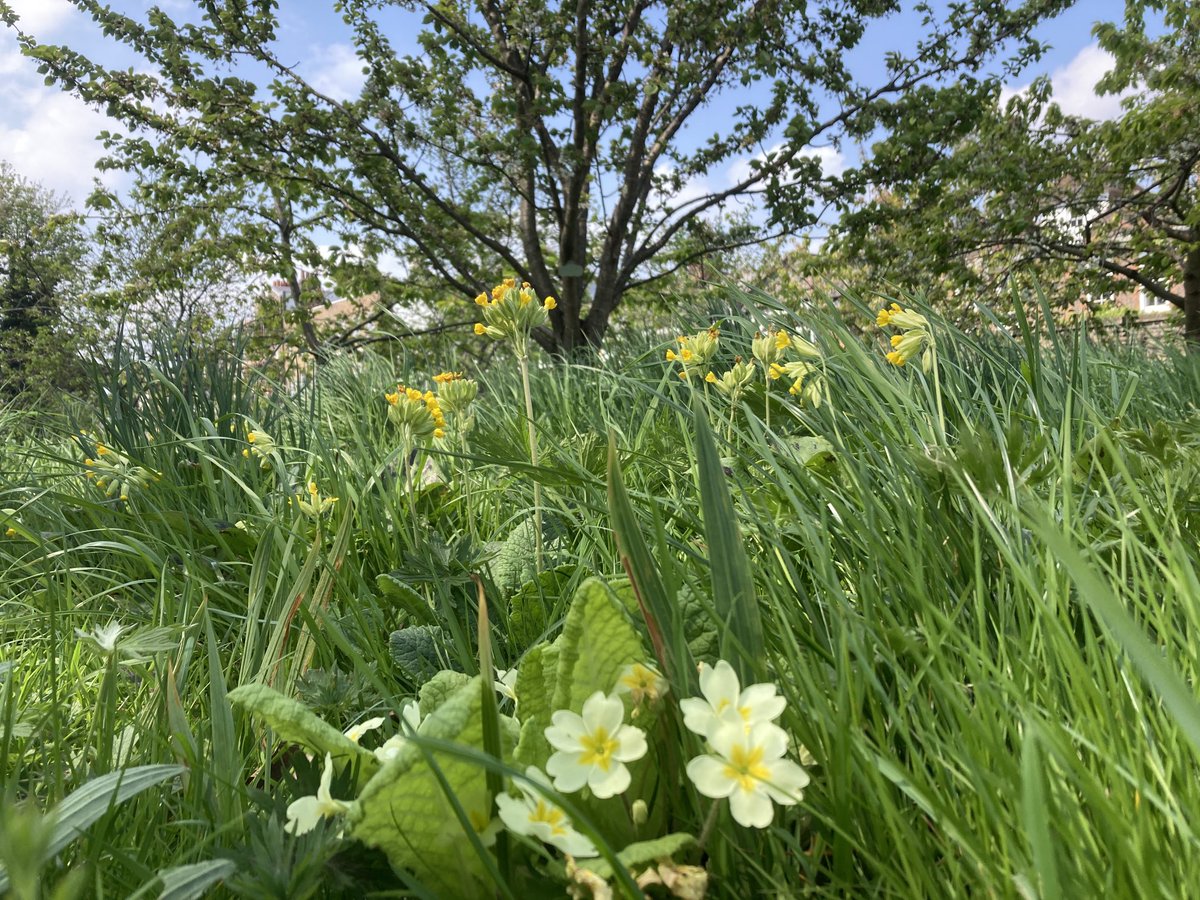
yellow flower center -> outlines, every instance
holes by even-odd
[[[731,756],[724,769],[725,778],[736,781],[740,789],[747,792],[754,790],[756,783],[769,780],[770,772],[767,766],[763,765],[762,760],[764,752],[762,747],[755,747],[749,750],[741,745],[733,745]]]
[[[617,740],[610,736],[605,728],[599,727],[592,733],[581,737],[580,742],[584,748],[579,760],[581,765],[597,765],[607,773],[612,763],[612,756],[618,746]]]
[[[539,799],[536,807],[528,817],[531,822],[540,822],[549,825],[553,834],[557,836],[566,834],[565,816],[563,812],[556,807],[549,805],[543,800]]]

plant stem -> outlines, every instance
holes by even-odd
[[[524,396],[530,457],[532,465],[536,468],[539,464],[539,456],[531,393],[527,353],[519,353],[518,357],[522,379],[522,384]],[[534,519],[536,539],[536,566],[539,573],[543,571],[543,549],[541,495],[540,484],[535,475],[533,486],[534,496]]]

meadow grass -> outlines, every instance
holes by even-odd
[[[258,681],[299,697],[340,730],[368,716],[393,714],[430,673],[396,663],[388,635],[415,622],[377,582],[389,572],[428,602],[443,630],[435,667],[479,671],[475,574],[484,576],[497,667],[514,667],[533,644],[557,634],[573,590],[590,574],[618,582],[626,573],[613,536],[607,477],[609,436],[665,598],[707,613],[668,640],[710,663],[730,645],[715,626],[714,568],[699,488],[716,489],[697,455],[696,394],[711,419],[761,621],[761,644],[739,648],[745,669],[776,683],[789,702],[780,724],[812,758],[805,797],[762,832],[737,826],[725,808],[698,797],[674,806],[672,830],[715,834],[685,860],[708,867],[710,896],[1051,897],[1181,897],[1200,881],[1198,819],[1200,556],[1200,364],[1190,357],[1097,347],[1079,333],[1025,326],[1039,307],[1018,305],[1015,333],[961,334],[933,318],[938,378],[887,363],[867,304],[850,324],[821,309],[799,317],[764,297],[726,291],[718,372],[769,325],[808,335],[821,349],[826,402],[802,407],[781,382],[754,385],[736,407],[662,360],[664,342],[625,335],[589,365],[535,361],[531,384],[541,458],[530,464],[520,369],[497,357],[483,372],[469,440],[430,450],[432,484],[409,491],[405,482],[424,462],[399,452],[383,396],[396,382],[425,383],[435,370],[411,358],[400,372],[377,356],[340,357],[290,389],[246,375],[235,355],[158,344],[147,359],[119,360],[73,420],[34,423],[14,410],[0,414],[0,530],[0,761],[5,793],[0,859],[17,883],[86,896],[156,896],[182,880],[180,866],[207,864],[232,896],[420,895],[379,856],[321,829],[296,838],[282,830],[288,802],[315,790],[321,767],[230,706],[228,691]],[[43,866],[40,853],[53,827],[28,811],[52,809],[87,783],[124,767],[169,763],[183,770],[113,807]],[[84,475],[99,441],[158,475],[123,501],[105,497]],[[530,528],[537,484],[545,527],[545,564],[559,579],[538,582]],[[317,522],[292,506],[310,481],[338,502]],[[125,627],[113,655],[78,634],[113,621]],[[523,586],[539,593],[541,615],[516,617],[506,601]],[[277,448],[263,459],[243,456],[250,427],[271,434]]]

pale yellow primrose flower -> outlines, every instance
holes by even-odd
[[[554,779],[555,788],[565,793],[575,792],[587,786],[597,798],[603,799],[622,793],[630,784],[631,776],[625,764],[641,758],[648,751],[645,735],[641,729],[624,724],[625,706],[617,695],[607,696],[598,690],[584,702],[581,715],[567,710],[553,712],[552,723],[544,732],[547,740],[556,751],[548,760],[546,770]]]
[[[416,734],[423,722],[419,709],[419,703],[413,699],[405,702],[401,709],[401,718],[404,725],[401,732],[388,739],[384,744],[374,750],[373,754],[381,764],[386,764],[396,757],[407,740],[410,732]]]
[[[504,825],[514,833],[538,839],[555,847],[564,853],[576,858],[593,857],[599,855],[590,839],[576,831],[567,815],[557,806],[550,802],[535,789],[524,783],[517,783],[522,795],[519,799],[508,794],[501,794],[496,797],[497,812]],[[533,765],[526,769],[528,779],[546,787],[550,786],[546,775]]]
[[[632,663],[625,667],[619,677],[615,688],[616,694],[629,695],[634,706],[639,706],[645,699],[652,703],[660,699],[669,690],[669,685],[655,669],[642,663]]]
[[[345,736],[355,743],[359,743],[363,735],[370,731],[375,730],[380,728],[385,720],[384,717],[375,717],[352,726],[344,732]]]
[[[701,663],[699,673],[700,688],[704,698],[689,698],[680,701],[680,708],[684,715],[684,724],[691,732],[705,736],[714,720],[731,721],[742,726],[747,730],[760,723],[772,722],[786,709],[786,699],[778,695],[775,684],[766,683],[754,684],[741,691],[737,674],[727,661],[720,660],[713,668]]]
[[[285,830],[292,834],[299,835],[311,831],[321,819],[343,814],[351,807],[348,802],[332,799],[330,792],[333,770],[331,754],[326,753],[324,767],[317,795],[299,798],[288,806]]]
[[[768,722],[760,722],[746,729],[734,721],[715,719],[710,721],[707,738],[714,753],[698,756],[687,763],[686,772],[700,793],[714,799],[729,798],[731,815],[743,827],[767,828],[771,824],[774,813],[773,804],[794,805],[802,798],[802,790],[809,782],[809,777],[799,765],[784,757],[788,747],[788,736],[782,729]]]

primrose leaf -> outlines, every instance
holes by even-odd
[[[450,670],[442,670],[419,688],[419,712],[422,717],[428,716],[438,709],[444,702],[470,680],[470,676],[463,673]]]
[[[395,868],[412,871],[434,896],[467,897],[491,895],[486,869],[461,826],[453,804],[430,764],[437,766],[455,800],[477,830],[483,830],[489,819],[491,803],[484,767],[449,752],[423,749],[414,741],[406,741],[395,756],[365,786],[350,813],[352,837],[383,851]],[[481,679],[475,676],[446,699],[422,724],[419,738],[451,742],[476,751],[483,751],[483,720],[481,706]],[[512,746],[516,722],[504,716],[501,722],[502,743],[507,751]]]
[[[359,745],[319,717],[299,701],[284,695],[265,685],[255,683],[242,685],[229,692],[229,701],[264,722],[280,740],[300,744],[320,754],[329,753],[336,759],[358,764],[363,778],[370,777],[380,766],[372,753]]]
[[[543,734],[545,728],[549,726],[552,712],[551,696],[554,689],[553,678],[557,670],[558,650],[556,645],[542,644],[530,650],[521,661],[518,671],[516,686],[519,713],[522,722],[520,739],[515,754],[517,761],[524,766],[533,765],[543,767],[550,754],[550,747]]]
[[[407,676],[417,682],[423,682],[442,669],[442,655],[440,651],[444,634],[441,626],[420,625],[406,627],[391,633],[389,640],[389,650],[393,660]]]
[[[630,663],[643,661],[645,657],[640,637],[627,616],[621,603],[610,589],[598,579],[592,578],[584,582],[576,592],[565,621],[559,651],[552,706],[554,710],[565,709],[580,711],[585,700],[596,691],[611,692],[615,687],[622,669]]]
[[[695,846],[697,841],[693,835],[686,833],[672,833],[653,839],[630,844],[617,854],[619,860],[628,869],[644,866],[662,859],[671,857],[676,853]],[[580,862],[582,866],[591,870],[601,877],[607,879],[613,875],[610,863],[601,857]]]

